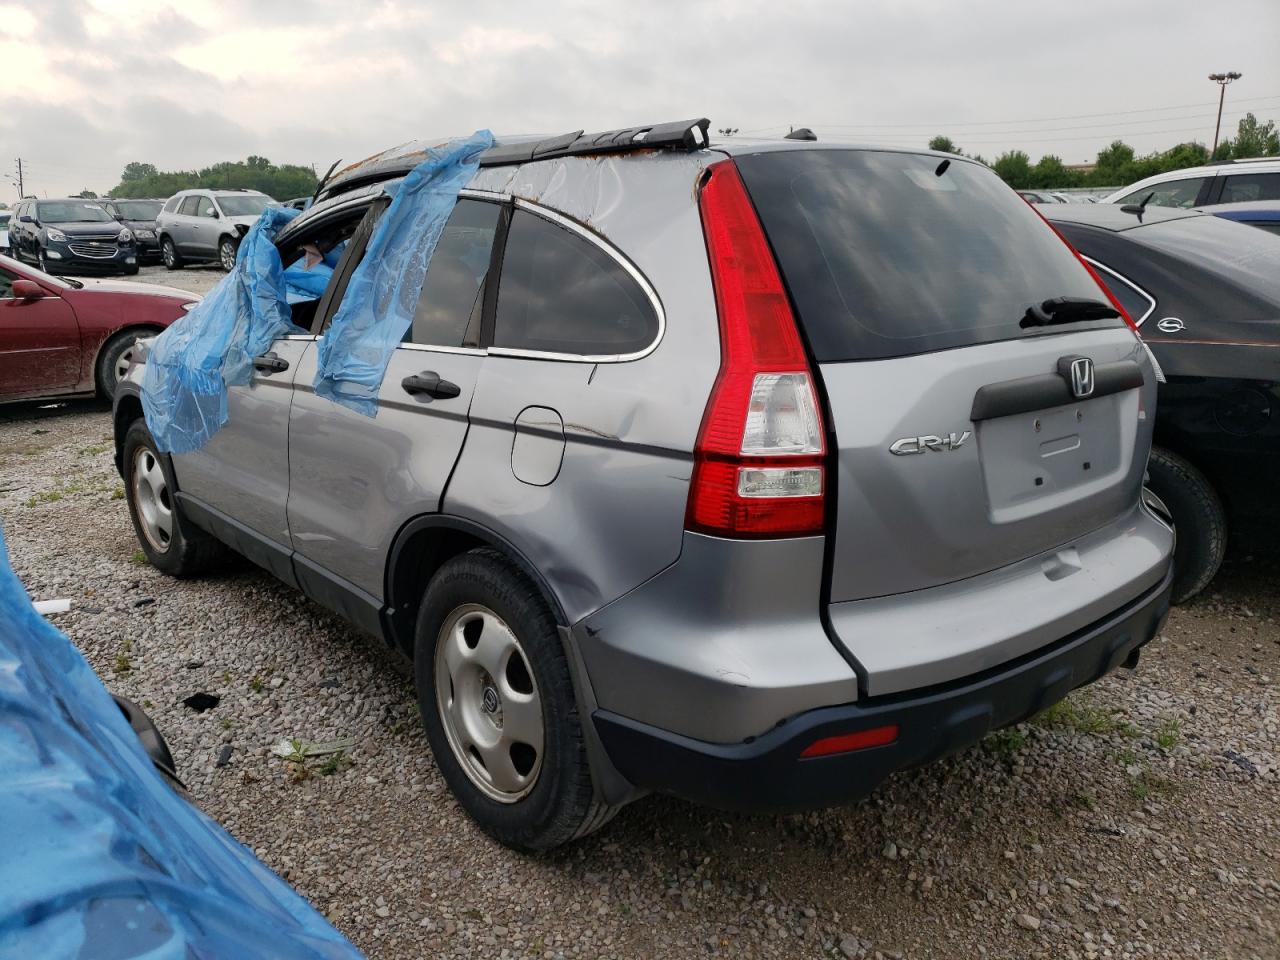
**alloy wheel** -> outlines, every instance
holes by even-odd
[[[225,241],[220,244],[219,249],[220,261],[222,268],[228,272],[234,270],[236,259],[236,246],[230,241]]]
[[[155,452],[147,447],[140,447],[135,451],[132,476],[132,488],[134,505],[144,536],[152,548],[159,553],[167,552],[171,543],[174,523],[173,507],[164,472]]]
[[[123,380],[127,374],[134,355],[136,343],[127,347],[119,356],[116,361],[114,368],[114,373],[115,383],[117,384]]]
[[[527,657],[515,633],[495,612],[480,604],[464,604],[448,615],[437,637],[434,669],[437,707],[450,748],[468,778],[484,795],[500,803],[515,803],[534,788],[541,768],[545,741],[541,699]]]

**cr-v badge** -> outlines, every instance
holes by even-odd
[[[970,431],[964,431],[958,434],[953,432],[944,437],[932,435],[902,438],[894,442],[889,449],[892,454],[899,455],[922,454],[929,450],[937,452],[957,450],[971,435]]]

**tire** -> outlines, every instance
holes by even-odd
[[[161,239],[161,258],[166,268],[171,271],[182,269],[185,264],[174,243],[171,237],[166,236]]]
[[[417,620],[415,639],[415,680],[425,727],[438,766],[458,802],[486,833],[509,847],[528,852],[549,850],[601,827],[617,810],[596,799],[570,672],[554,620],[534,583],[498,551],[481,547],[444,563],[428,586]]]
[[[218,262],[226,272],[230,272],[234,269],[235,265],[238,248],[238,241],[233,238],[224,236],[219,242],[218,249]]]
[[[1225,511],[1218,495],[1204,475],[1183,457],[1162,448],[1152,448],[1148,464],[1149,486],[1168,508],[1176,530],[1172,603],[1182,604],[1196,596],[1211,582],[1221,566],[1226,550],[1228,532]]]
[[[129,427],[124,440],[122,459],[127,503],[137,538],[149,562],[162,572],[178,578],[194,577],[208,571],[225,557],[225,548],[213,537],[196,527],[183,516],[172,493],[176,489],[169,461],[158,453],[143,419],[137,419]]]
[[[51,273],[49,268],[44,249],[42,248],[38,248],[37,253],[37,266],[39,270],[47,274]]]
[[[124,275],[129,276],[136,276],[139,272],[139,266],[135,264],[136,265],[127,265],[124,270]]]
[[[139,337],[151,335],[153,330],[142,331],[135,330],[118,333],[105,343],[99,353],[95,373],[98,395],[107,401],[113,399],[120,380],[126,371],[133,350]]]

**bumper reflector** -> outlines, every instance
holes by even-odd
[[[809,745],[801,754],[801,758],[809,758],[851,752],[892,743],[897,739],[899,730],[898,725],[894,724],[851,733],[822,738]]]

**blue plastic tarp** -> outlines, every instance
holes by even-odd
[[[346,241],[342,241],[316,261],[305,254],[285,269],[283,275],[286,291],[287,303],[292,304],[321,299],[346,246]]]
[[[385,188],[394,198],[375,228],[362,261],[352,274],[338,311],[320,341],[314,393],[370,417],[376,416],[378,395],[390,358],[410,327],[434,249],[456,203],[459,192],[474,177],[480,154],[494,143],[492,134],[484,129],[463,140],[455,140],[427,151],[427,157],[401,181]]]
[[[278,230],[301,212],[292,208],[268,207],[241,242],[235,268],[203,300],[154,339],[147,359],[142,384],[142,402],[147,425],[161,452],[187,453],[202,447],[227,421],[227,388],[250,383],[253,358],[266,351],[273,340],[284,335],[308,333],[292,324],[280,256],[273,242]]]
[[[99,960],[271,957],[283,960],[353,960],[362,954],[292,889],[221,828],[172,790],[155,770],[117,705],[68,638],[38,615],[12,569],[0,537],[0,957]]]

